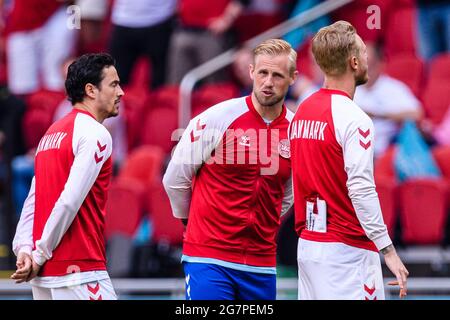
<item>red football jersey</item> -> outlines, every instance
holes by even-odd
[[[276,263],[276,234],[278,230],[281,214],[287,211],[292,203],[291,170],[287,129],[293,114],[284,107],[280,116],[267,124],[255,109],[250,97],[228,100],[210,108],[192,120],[181,138],[165,174],[164,184],[170,199],[174,215],[179,218],[189,218],[184,241],[183,254],[192,257],[212,258],[230,262],[260,267],[274,267]]]
[[[25,202],[14,241],[14,251],[34,249],[33,258],[38,264],[43,265],[40,276],[62,276],[75,270],[82,271],[106,270],[104,230],[105,205],[112,172],[112,164],[111,160],[112,144],[111,136],[105,127],[94,119],[89,113],[75,108],[71,113],[53,124],[40,141],[36,152],[35,167],[35,175],[29,195]]]
[[[372,121],[350,98],[347,94],[341,91],[322,88],[300,104],[289,129],[289,136],[291,145],[296,223],[296,231],[300,237],[307,240],[327,242],[340,242],[357,247],[375,251],[380,250],[391,243],[382,215],[373,177],[373,148],[374,130]]]

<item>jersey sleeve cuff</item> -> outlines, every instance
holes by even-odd
[[[372,240],[379,251],[383,249],[392,244],[392,241],[389,236],[387,232],[381,236],[377,237],[377,239],[374,239]]]
[[[46,258],[37,251],[35,249],[32,253],[32,257],[34,262],[41,266],[46,262]]]
[[[32,250],[32,246],[28,245],[24,245],[20,247],[17,254],[24,253],[25,253],[31,256]]]

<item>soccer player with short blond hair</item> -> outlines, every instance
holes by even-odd
[[[296,53],[287,42],[279,39],[270,39],[260,44],[254,51],[254,61],[249,67],[249,75],[253,82],[253,90],[250,96],[228,100],[211,107],[203,113],[192,119],[175,150],[164,177],[163,182],[171,203],[174,216],[188,222],[184,239],[182,260],[186,277],[186,299],[202,299],[213,300],[276,299],[276,236],[280,221],[280,215],[286,212],[292,204],[291,166],[287,130],[293,115],[284,104],[285,95],[297,76],[296,65]]]
[[[312,41],[312,51],[316,61],[325,75],[323,87],[300,104],[289,129],[289,136],[291,145],[295,207],[295,227],[299,236],[298,251],[299,284],[298,299],[356,299],[377,300],[384,299],[384,289],[379,252],[383,254],[387,266],[394,274],[400,287],[400,297],[406,295],[407,270],[398,256],[385,226],[373,177],[373,146],[374,132],[372,120],[352,101],[356,87],[368,81],[366,46],[349,22],[339,21],[318,31]]]

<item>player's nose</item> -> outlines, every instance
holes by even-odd
[[[120,97],[124,96],[125,93],[124,92],[120,86],[119,85],[118,97]]]

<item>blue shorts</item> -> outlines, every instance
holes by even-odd
[[[214,264],[202,263],[183,262],[184,270],[186,278],[186,300],[275,300],[276,296],[276,275],[243,271],[233,269]]]

